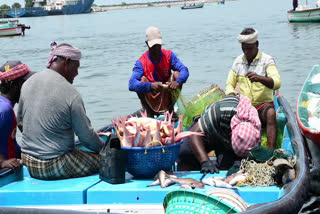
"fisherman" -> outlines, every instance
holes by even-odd
[[[273,97],[274,91],[279,89],[281,85],[281,80],[273,57],[262,52],[258,48],[259,44],[258,39],[258,32],[252,28],[245,28],[238,37],[238,40],[241,44],[243,54],[242,54],[236,58],[229,73],[226,83],[226,95],[236,95],[235,89],[238,84],[240,93],[248,97],[251,101],[253,106],[255,106],[258,111],[261,122],[266,129],[268,143],[269,149],[274,149],[275,147],[277,136],[277,127],[276,114],[273,102]]]
[[[247,97],[240,95],[235,96],[227,96],[215,103],[208,105],[198,119],[189,130],[195,132],[202,132],[205,136],[190,136],[181,146],[178,166],[179,170],[196,170],[200,168],[202,173],[218,173],[220,169],[227,169],[231,167],[239,160],[246,157],[251,149],[260,144],[260,137],[261,125],[257,111],[251,104],[251,102]],[[208,153],[214,150],[216,156],[216,160],[209,160]]]
[[[168,50],[162,49],[162,37],[158,28],[154,27],[149,27],[146,31],[146,42],[148,49],[139,59],[135,64],[132,75],[129,81],[129,90],[137,92],[137,94],[141,102],[142,106],[147,112],[148,117],[153,117],[167,111],[172,112],[175,103],[178,98],[182,84],[187,81],[189,74],[188,68],[182,63],[172,51]],[[174,115],[174,119],[177,119],[177,115]]]
[[[20,148],[16,141],[16,133],[17,123],[15,113],[13,109],[16,103],[18,103],[20,95],[20,91],[23,83],[34,73],[30,71],[28,66],[20,61],[14,60],[16,61],[8,61],[0,67],[0,82],[1,80],[0,89],[1,94],[0,97],[0,169],[3,168],[18,169],[21,167],[20,158]]]
[[[48,69],[39,73],[32,78],[22,88],[18,113],[18,118],[23,131],[21,146],[21,156],[23,163],[27,166],[32,177],[45,180],[51,180],[78,177],[86,176],[94,174],[99,171],[99,152],[104,144],[104,142],[97,134],[92,127],[90,121],[86,115],[84,104],[80,94],[72,85],[74,79],[78,74],[78,69],[80,65],[81,51],[65,43],[58,45],[52,42],[51,47],[51,52],[46,66]],[[76,149],[74,135],[78,136],[80,142],[93,152]]]
[[[298,6],[298,0],[293,0],[293,11],[295,11]]]

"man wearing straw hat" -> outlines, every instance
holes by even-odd
[[[273,57],[262,52],[258,48],[259,44],[258,39],[258,32],[252,28],[246,28],[238,35],[238,40],[241,45],[243,53],[236,58],[229,73],[226,83],[226,95],[236,95],[235,87],[239,85],[240,94],[247,96],[251,100],[252,104],[258,111],[261,122],[266,129],[268,143],[269,149],[274,149],[276,144],[277,134],[277,130],[276,113],[273,104],[273,97],[274,91],[279,89],[281,85],[281,80]]]
[[[188,69],[178,58],[172,51],[168,50],[162,49],[162,37],[158,28],[151,26],[146,31],[146,42],[148,49],[139,59],[134,66],[132,75],[129,81],[129,90],[136,92],[141,102],[143,108],[146,110],[149,117],[153,117],[167,111],[172,112],[175,103],[180,93],[180,90],[183,84],[187,81],[189,74]],[[173,119],[177,119],[176,114]]]
[[[8,168],[16,170],[21,167],[20,154],[20,148],[16,141],[16,134],[17,122],[14,110],[15,105],[19,100],[21,88],[23,84],[34,72],[31,72],[28,66],[20,61],[16,60],[12,61],[8,61],[0,67],[0,82],[1,80],[0,89],[1,94],[0,97],[0,168]]]

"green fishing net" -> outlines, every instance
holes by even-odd
[[[213,84],[203,89],[188,101],[180,94],[180,95],[177,101],[178,108],[178,112],[179,114],[183,114],[184,116],[182,124],[183,125],[183,129],[186,130],[191,126],[193,122],[193,118],[201,114],[205,108],[207,106],[212,103],[216,102],[222,99],[225,95],[224,91],[217,85]]]

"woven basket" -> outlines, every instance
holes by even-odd
[[[121,148],[127,151],[127,171],[135,177],[138,178],[152,178],[161,170],[167,171],[172,169],[172,167],[177,159],[179,154],[180,149],[181,141],[174,144],[165,146],[151,147],[146,148],[134,147],[123,147]]]
[[[164,199],[163,205],[165,210],[165,214],[172,214],[176,213],[183,214],[187,213],[190,214],[223,214],[236,213],[241,212],[236,208],[235,208],[226,202],[222,199],[214,196],[192,190],[188,190],[184,189],[185,190],[175,190],[168,193]]]

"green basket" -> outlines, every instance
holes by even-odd
[[[188,190],[182,189],[184,190],[175,190],[168,193],[164,199],[163,205],[165,210],[165,214],[172,214],[176,213],[187,214],[220,214],[239,213],[240,211],[236,208],[230,205],[221,199],[212,195],[209,195],[202,192],[198,192],[193,190]]]

